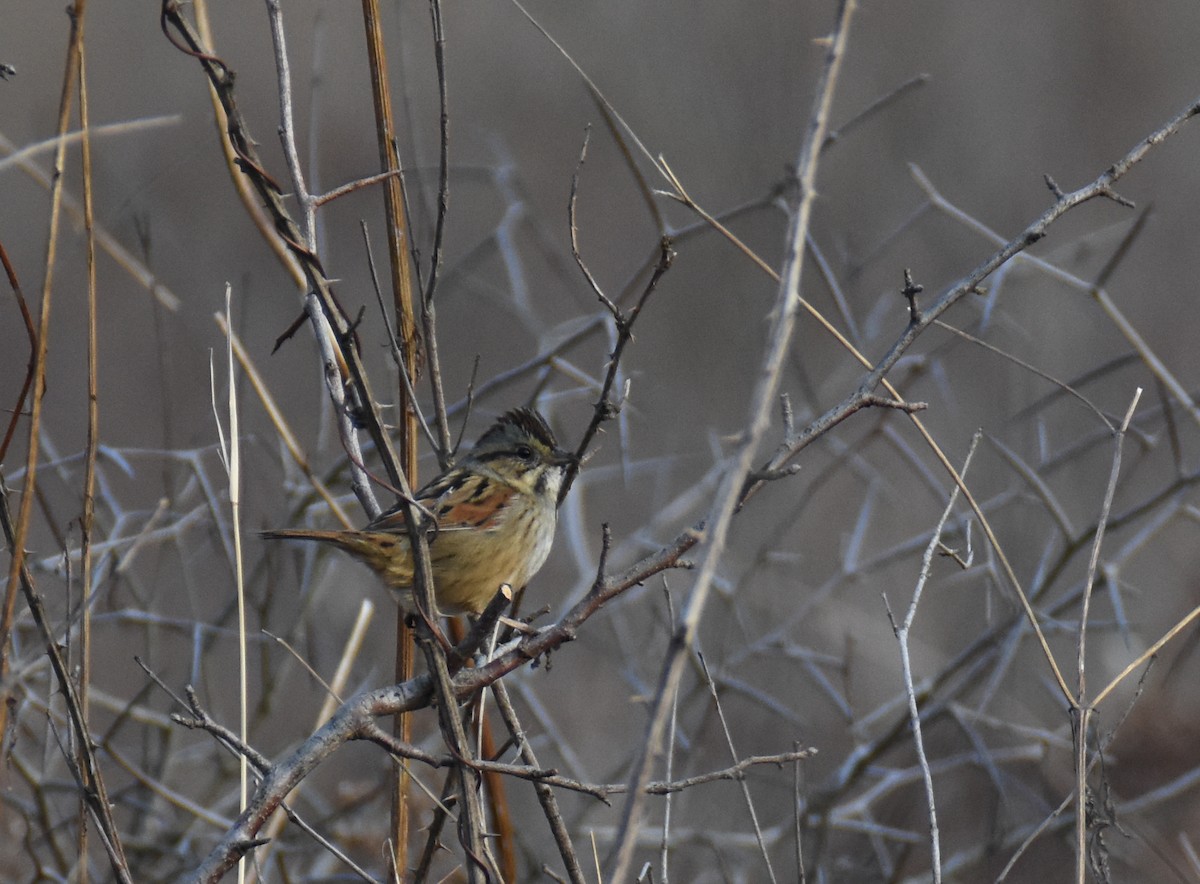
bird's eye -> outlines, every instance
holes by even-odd
[[[521,459],[528,461],[533,459],[534,455],[533,449],[527,445],[520,445],[515,450],[516,455]]]

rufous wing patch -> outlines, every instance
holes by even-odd
[[[465,484],[455,489],[440,500],[434,510],[440,530],[463,528],[489,529],[495,526],[516,492],[512,487],[483,479],[476,483]]]

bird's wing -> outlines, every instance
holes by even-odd
[[[461,482],[450,485],[429,507],[437,521],[439,531],[472,529],[477,530],[486,530],[496,527],[502,519],[516,492],[514,488],[484,476],[473,474],[468,476]]]
[[[487,530],[498,525],[516,493],[515,488],[478,474],[447,477],[446,481],[436,481],[423,489],[419,504],[434,514],[439,532],[465,530]],[[382,514],[365,530],[404,534],[408,531],[404,505],[399,505]]]

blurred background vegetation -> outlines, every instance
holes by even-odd
[[[135,654],[176,693],[191,683],[212,715],[232,727],[238,718],[230,529],[210,391],[210,361],[225,359],[215,315],[231,285],[234,327],[310,460],[359,521],[308,327],[271,353],[302,307],[300,293],[248,218],[231,187],[200,66],[165,40],[154,4],[91,5],[85,21],[96,227],[128,256],[101,247],[97,261],[99,437],[91,727],[135,880],[170,880],[198,864],[237,812],[236,763],[207,736],[169,722],[177,707],[134,661]],[[1089,683],[1102,686],[1197,605],[1197,415],[1197,379],[1197,134],[1194,125],[1152,152],[1116,189],[1137,208],[1096,200],[1067,215],[1031,250],[942,317],[1003,354],[934,327],[890,374],[955,465],[983,431],[968,480],[1036,607],[1061,667],[1073,672],[1081,585],[1112,462],[1114,434],[1063,382],[1118,424],[1139,386],[1145,390],[1127,440],[1091,614]],[[798,840],[809,881],[929,880],[927,808],[906,719],[899,652],[883,598],[903,612],[952,483],[900,412],[863,410],[801,453],[799,475],[772,483],[738,515],[698,642],[722,705],[734,755],[699,665],[684,678],[671,776],[727,768],[736,757],[817,748],[797,771],[760,766],[746,774],[764,846],[736,783],[699,785],[674,797],[668,851],[662,851],[664,802],[651,800],[637,856],[677,881],[760,881],[797,879]],[[874,360],[905,328],[904,268],[933,296],[992,252],[1052,204],[1045,174],[1066,191],[1088,182],[1197,97],[1194,3],[865,3],[859,7],[833,109],[834,139],[822,157],[804,296]],[[445,8],[451,202],[438,304],[442,371],[450,404],[477,388],[466,439],[512,405],[535,402],[572,446],[589,421],[613,335],[571,255],[566,209],[586,127],[593,127],[577,193],[580,251],[606,292],[621,292],[654,252],[662,234],[582,78],[511,2]],[[831,3],[532,3],[528,10],[579,64],[651,152],[664,157],[693,198],[776,268],[788,223],[780,195],[798,155],[835,10]],[[777,285],[683,205],[655,196],[678,255],[641,317],[621,368],[630,393],[564,507],[557,546],[525,604],[560,614],[591,586],[605,522],[614,532],[613,569],[656,549],[708,513],[714,479],[742,429]],[[911,639],[916,681],[939,678],[926,725],[947,880],[991,880],[1029,881],[1064,880],[1074,866],[1070,811],[1053,815],[1074,787],[1070,715],[977,527],[960,504],[944,538],[970,565],[936,559]],[[1092,846],[1117,880],[1200,880],[1195,629],[1188,628],[1105,702],[1094,723],[1103,752]],[[692,578],[676,571],[621,596],[549,662],[506,678],[543,765],[588,783],[625,782],[641,739],[670,630],[665,584],[678,611]],[[366,570],[333,556],[267,548],[249,533],[252,745],[275,759],[310,733],[326,693],[273,634],[328,680],[366,597],[378,606],[344,694],[390,682],[394,640],[389,600]],[[69,213],[57,244],[37,496],[26,548],[58,641],[73,650],[87,382],[84,234]],[[4,695],[11,708],[0,780],[0,856],[15,880],[75,880],[78,801],[63,751],[61,697],[23,601],[17,600]],[[48,188],[70,23],[61,4],[10,0],[0,32],[0,59],[17,72],[0,83],[0,238],[36,317],[47,272]],[[296,0],[284,5],[302,160],[315,192],[379,171],[358,7]],[[384,17],[418,263],[429,261],[436,205],[440,111],[427,4],[390,3]],[[376,746],[347,745],[308,780],[296,807],[375,876],[383,875],[388,759]],[[321,208],[319,255],[359,336],[380,399],[394,403],[397,383],[371,284],[361,222],[382,248],[382,199],[368,186]],[[262,4],[209,1],[216,51],[237,74],[238,101],[273,175],[285,181],[273,50]],[[245,529],[330,524],[250,388],[242,388]],[[783,383],[801,427],[853,391],[864,370],[808,317],[802,315]],[[510,782],[522,880],[551,880],[560,863],[530,785]],[[346,868],[289,826],[263,874],[271,880],[341,880]],[[622,806],[563,792],[563,812],[581,855],[607,854]],[[6,287],[0,322],[0,408],[15,408],[30,353],[15,299]],[[1,467],[15,502],[23,486],[28,425],[22,422]],[[597,330],[505,383],[487,383],[555,347],[589,322]],[[68,149],[64,193],[81,199],[79,150]],[[440,740],[431,716],[416,727],[431,752]],[[103,850],[91,844],[92,877],[109,877]],[[784,436],[777,416],[760,461]],[[668,186],[634,153],[652,188]]]

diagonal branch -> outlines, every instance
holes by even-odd
[[[768,427],[800,302],[800,284],[805,242],[814,199],[817,164],[828,126],[833,93],[847,45],[849,24],[856,6],[854,0],[845,0],[841,5],[797,167],[796,180],[798,191],[789,226],[783,270],[766,348],[753,393],[741,445],[730,461],[717,490],[706,529],[706,548],[687,606],[673,634],[661,674],[658,690],[649,711],[649,723],[631,778],[631,794],[624,807],[617,840],[607,862],[606,878],[616,881],[628,880],[644,798],[643,791],[661,744],[670,708],[668,700],[674,693],[706,605],[715,572],[756,451]]]

